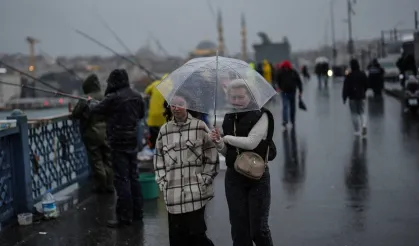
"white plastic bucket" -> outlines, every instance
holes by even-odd
[[[33,214],[31,213],[20,213],[22,214],[18,214],[18,221],[19,225],[25,226],[26,225],[31,225],[33,221]]]

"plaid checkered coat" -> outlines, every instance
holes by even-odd
[[[168,212],[174,214],[185,213],[195,211],[205,206],[207,202],[213,198],[214,194],[212,183],[219,170],[219,166],[218,151],[208,135],[209,130],[204,122],[189,115],[185,123],[177,123],[173,120],[168,122],[161,127],[156,143],[156,153],[154,157],[154,165],[156,176],[156,180],[163,194]]]

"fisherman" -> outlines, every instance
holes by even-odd
[[[113,172],[111,164],[111,150],[106,140],[106,124],[105,119],[103,116],[95,114],[89,114],[89,109],[87,101],[80,99],[74,108],[71,115],[73,119],[80,120],[80,132],[86,148],[88,159],[95,181],[94,193],[113,193],[114,189],[113,184]],[[95,100],[103,100],[104,97],[101,91],[99,79],[95,74],[91,74],[85,80],[82,87],[85,94],[89,97]]]
[[[117,219],[108,221],[108,226],[113,228],[125,226],[131,224],[133,220],[142,220],[143,214],[143,204],[141,188],[138,178],[138,162],[137,158],[138,148],[137,134],[138,128],[138,121],[144,117],[144,104],[142,96],[137,92],[130,88],[129,80],[127,72],[123,69],[116,69],[111,72],[107,81],[107,88],[105,92],[105,98],[100,102],[94,101],[90,101],[89,105],[91,112],[105,115],[107,123],[107,131],[110,145],[112,149],[112,163],[115,175],[114,183],[117,195],[116,212]]]

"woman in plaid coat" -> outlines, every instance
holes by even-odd
[[[156,154],[154,160],[154,164],[156,175],[156,179],[163,194],[168,212],[169,226],[169,238],[171,246],[181,245],[185,246],[189,245],[194,246],[209,246],[214,245],[206,235],[205,212],[205,206],[214,197],[213,185],[213,181],[218,172],[219,167],[218,152],[214,144],[209,138],[209,130],[204,122],[193,117],[185,108],[187,107],[185,97],[179,96],[175,96],[172,101],[170,108],[174,118],[161,127],[156,143]]]

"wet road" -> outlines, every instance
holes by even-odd
[[[270,224],[275,245],[299,246],[303,245],[326,246],[332,245],[363,246],[379,245],[384,246],[417,246],[419,241],[419,191],[419,118],[403,117],[400,104],[396,99],[386,97],[381,101],[368,100],[367,110],[369,127],[367,140],[361,140],[354,137],[348,106],[342,105],[341,94],[341,83],[330,84],[328,89],[319,89],[313,80],[307,87],[304,97],[308,108],[307,112],[298,112],[296,131],[283,133],[280,129],[281,115],[278,98],[277,103],[270,106],[272,111],[276,114],[277,126],[275,137],[279,155],[270,163],[272,194]],[[138,225],[118,231],[108,229],[103,226],[112,209],[109,199],[95,196],[80,205],[80,209],[61,218],[57,221],[46,223],[12,233],[3,234],[1,238],[5,240],[1,245],[17,245],[11,241],[26,239],[18,245],[146,245],[153,246],[168,245],[167,218],[164,206],[161,200],[146,203],[144,226]],[[224,246],[231,245],[227,208],[223,185],[224,171],[216,178],[216,198],[209,204],[207,212],[208,232],[216,245]],[[48,235],[40,235],[38,231],[47,231]]]

